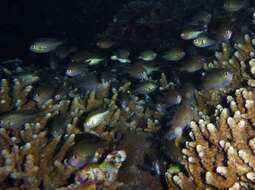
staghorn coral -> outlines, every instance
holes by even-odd
[[[1,149],[0,160],[0,165],[1,187],[8,189],[12,187],[19,187],[19,189],[55,189],[59,188],[64,189],[69,189],[70,183],[73,183],[72,189],[79,188],[81,186],[74,181],[74,175],[79,172],[81,172],[66,162],[68,152],[75,143],[74,139],[76,135],[74,135],[82,132],[75,128],[76,118],[70,119],[70,123],[66,127],[66,132],[63,136],[61,132],[60,134],[50,138],[51,133],[47,128],[51,119],[52,119],[60,112],[64,112],[64,110],[69,105],[70,101],[65,102],[61,102],[56,105],[49,104],[43,113],[39,113],[44,117],[37,116],[34,120],[34,122],[26,123],[21,130],[14,132],[12,130],[1,128],[0,133],[0,145]],[[122,161],[126,159],[124,156],[123,160],[118,162],[115,173],[117,173]],[[107,179],[101,179],[108,185],[114,182]],[[90,166],[91,170],[96,170],[100,165],[95,164],[96,165]],[[109,175],[108,172],[112,171],[115,166],[115,164],[110,171],[106,170],[104,175]],[[82,184],[82,188],[87,188],[88,185]],[[114,154],[108,154],[107,158]]]
[[[255,72],[254,71],[255,62],[254,58],[254,46],[255,40],[249,35],[247,34],[242,37],[238,36],[238,40],[236,40],[234,46],[232,46],[228,43],[222,43],[222,47],[220,51],[215,52],[215,59],[204,64],[203,68],[207,71],[214,69],[226,69],[233,73],[233,78],[229,86],[225,88],[219,89],[213,89],[205,90],[203,89],[196,93],[196,97],[198,106],[202,111],[207,111],[203,107],[206,103],[207,105],[214,106],[218,104],[222,101],[222,97],[225,97],[227,94],[243,85],[247,85],[253,87],[255,86],[254,77]]]
[[[0,113],[10,111],[14,109],[18,110],[22,110],[31,109],[31,107],[33,104],[31,101],[29,102],[27,97],[32,90],[32,86],[30,85],[23,87],[22,86],[19,80],[17,79],[14,80],[13,85],[10,84],[12,83],[5,79],[3,79],[1,80],[0,89]]]
[[[228,69],[234,73],[234,78],[232,82],[231,87],[235,87],[240,86],[241,83],[246,82],[249,84],[253,83],[250,81],[254,77],[253,74],[254,67],[252,63],[253,62],[254,52],[254,41],[250,35],[246,34],[238,40],[236,42],[233,48],[230,44],[224,43],[222,43],[222,50],[221,52],[217,52],[215,53],[215,57],[216,59],[211,62],[205,64],[204,67],[205,70],[209,70],[215,68],[223,68]]]
[[[184,158],[183,163],[187,172],[177,172],[176,174],[168,172],[165,175],[169,185],[169,189],[198,189],[251,189],[255,188],[254,184],[255,180],[255,155],[254,157],[255,150],[254,141],[255,143],[254,116],[255,112],[254,108],[255,100],[255,93],[253,89],[240,88],[235,91],[235,96],[227,96],[228,107],[224,108],[220,105],[217,106],[215,113],[212,119],[202,120],[202,119],[197,122],[192,122],[190,135],[193,141],[186,143],[186,148],[183,149]]]
[[[159,129],[159,124],[157,119],[163,116],[157,113],[150,107],[144,106],[141,99],[137,97],[128,104],[128,108],[123,108],[119,104],[122,95],[129,94],[130,88],[130,84],[126,83],[117,89],[112,89],[108,88],[100,93],[93,91],[81,96],[74,90],[62,99],[53,98],[48,100],[43,104],[39,104],[30,97],[33,92],[34,84],[30,84],[26,86],[21,86],[18,79],[13,80],[2,79],[1,90],[0,135],[0,174],[1,178],[0,185],[5,189],[94,189],[98,188],[107,189],[114,189],[118,188],[120,184],[116,181],[116,176],[126,156],[124,151],[115,151],[111,152],[107,151],[106,157],[98,163],[94,163],[78,169],[68,164],[68,155],[74,144],[76,136],[85,133],[91,133],[109,142],[115,141],[115,132],[122,131],[118,126],[128,126],[125,130],[131,129],[148,131],[153,132]],[[83,125],[86,119],[93,111],[107,110],[110,112],[105,119],[98,127],[86,129]],[[57,126],[52,124],[54,120],[59,121]],[[130,118],[131,113],[136,116]]]
[[[104,178],[99,181],[91,180],[89,184],[84,178],[85,184],[81,184],[73,178],[85,169],[78,170],[66,162],[68,153],[75,141],[75,135],[84,133],[84,129],[80,125],[80,121],[83,121],[85,115],[96,109],[103,108],[113,110],[104,123],[98,127],[96,131],[86,131],[88,132],[95,133],[105,139],[111,141],[114,134],[105,130],[109,125],[114,126],[114,122],[118,122],[119,112],[115,104],[114,96],[109,98],[108,93],[98,95],[94,92],[88,93],[88,96],[82,98],[77,95],[60,101],[51,99],[42,105],[38,106],[36,102],[32,101],[29,95],[33,87],[31,85],[22,88],[18,80],[14,80],[14,84],[12,84],[5,79],[2,79],[1,88],[1,102],[2,102],[0,119],[1,121],[0,136],[0,146],[1,150],[0,157],[0,173],[1,179],[0,184],[3,189],[75,189],[88,188],[92,185],[95,189],[100,183],[100,187],[111,186],[114,182],[114,175],[117,174],[122,162],[125,160],[125,152],[122,151],[109,153],[104,162],[89,166],[92,171],[101,168],[105,176],[112,176],[111,178]],[[61,126],[51,126],[51,121],[62,115],[64,119],[64,124],[60,123]],[[113,163],[111,159],[118,153],[122,155],[121,160],[116,161],[116,164],[106,166],[108,162]],[[106,168],[102,169],[102,163]],[[101,185],[103,180],[105,185]]]

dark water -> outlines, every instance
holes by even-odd
[[[1,13],[0,38],[1,50],[3,54],[13,56],[13,54],[17,54],[21,55],[27,48],[33,39],[39,37],[49,37],[47,36],[69,39],[74,41],[78,41],[82,40],[85,44],[92,38],[94,38],[96,33],[102,32],[111,20],[113,16],[123,5],[124,0],[106,0],[108,1],[100,0],[96,1],[92,0],[81,1],[81,0],[76,1],[44,0],[35,1],[29,0],[27,1],[19,0],[13,1],[1,1]]]

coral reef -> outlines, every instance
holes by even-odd
[[[136,130],[143,130],[152,132],[158,129],[152,119],[154,114],[150,109],[141,107],[138,100],[131,101],[125,108],[118,105],[122,95],[127,93],[130,88],[128,83],[112,91],[109,87],[98,93],[94,91],[87,91],[86,95],[81,95],[74,90],[70,89],[71,94],[61,98],[56,98],[57,92],[52,98],[48,97],[42,105],[32,99],[34,84],[21,85],[21,82],[17,79],[12,80],[2,79],[1,84],[1,90],[0,141],[1,154],[0,155],[0,165],[1,187],[5,189],[74,189],[89,188],[94,189],[99,188],[114,189],[118,188],[120,184],[115,180],[119,169],[126,158],[126,151],[113,149],[105,151],[106,157],[101,158],[99,154],[98,162],[86,165],[78,169],[68,163],[68,157],[73,146],[78,143],[75,140],[77,136],[87,133],[95,135],[105,140],[110,143],[115,141],[116,132],[120,130],[117,126],[125,125]],[[107,109],[104,119],[94,126],[87,126],[87,122],[90,118],[97,119],[97,117],[92,117],[94,112],[96,113]],[[135,113],[135,117],[130,120],[130,112]]]
[[[209,120],[201,120],[191,123],[191,130],[190,135],[193,141],[186,142],[186,146],[182,151],[184,155],[183,163],[185,166],[187,173],[183,172],[172,173],[170,172],[166,173],[166,177],[169,184],[169,189],[230,189],[253,189],[255,180],[254,154],[255,150],[254,143],[255,136],[254,123],[254,116],[255,112],[254,107],[255,97],[255,93],[253,89],[243,88],[235,90],[235,95],[227,97],[228,107],[225,107],[218,105],[215,111],[215,115]]]
[[[57,189],[62,190],[95,189],[198,189],[255,189],[255,137],[254,124],[255,78],[254,25],[248,19],[254,16],[254,8],[240,0],[217,1],[185,0],[150,0],[114,1],[91,0],[72,3],[63,2],[58,5],[59,9],[51,9],[57,4],[46,2],[51,7],[40,28],[47,35],[50,28],[55,30],[50,32],[48,37],[34,39],[27,54],[22,51],[22,59],[12,59],[0,62],[0,189],[14,190],[19,189],[46,190]],[[44,5],[42,11],[47,10],[48,5]],[[66,23],[73,23],[66,28]],[[53,18],[47,16],[54,13]]]
[[[1,123],[0,142],[1,151],[0,158],[0,164],[1,188],[6,189],[73,189],[88,188],[92,184],[95,189],[98,185],[106,187],[112,186],[122,162],[126,159],[125,151],[121,151],[109,152],[106,158],[102,161],[78,170],[67,162],[68,154],[75,143],[75,139],[76,135],[86,132],[92,133],[111,141],[114,134],[106,130],[107,126],[112,125],[118,121],[119,115],[118,111],[114,106],[114,100],[104,100],[103,95],[99,99],[94,92],[89,93],[87,97],[82,98],[77,96],[64,100],[59,101],[51,99],[39,107],[29,96],[32,89],[31,85],[21,87],[20,82],[16,79],[13,84],[8,82],[5,78],[1,80],[1,114],[0,119]],[[78,123],[84,119],[84,114],[103,107],[112,108],[108,118],[93,131],[85,131]],[[55,125],[51,124],[53,120],[63,116],[64,122],[59,122]],[[100,180],[97,176],[90,178],[94,171],[100,172]],[[77,179],[81,177],[73,177],[82,175],[82,182]],[[107,104],[112,102],[112,107]]]
[[[231,46],[230,43],[222,43],[221,51],[215,51],[215,59],[211,61],[204,63],[204,70],[207,71],[218,69],[225,69],[233,73],[233,77],[230,84],[224,88],[214,89],[202,89],[196,93],[196,97],[198,106],[202,111],[206,111],[203,106],[206,105],[215,106],[221,102],[226,95],[235,89],[239,88],[241,86],[249,86],[254,87],[254,39],[249,35],[247,34],[243,36],[237,36],[238,40],[236,40],[234,46]]]

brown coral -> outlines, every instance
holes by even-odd
[[[84,114],[89,113],[95,109],[104,108],[113,110],[107,119],[97,130],[92,132],[108,140],[112,139],[113,134],[107,132],[106,126],[111,125],[118,121],[119,116],[119,112],[114,102],[114,97],[110,98],[105,94],[99,97],[92,91],[87,97],[82,98],[77,95],[72,98],[58,101],[52,99],[39,107],[28,96],[33,86],[22,87],[17,79],[13,85],[3,78],[1,85],[1,111],[0,119],[1,123],[0,134],[0,146],[1,150],[0,157],[0,185],[2,189],[59,189],[78,189],[91,187],[91,183],[96,189],[98,181],[90,180],[90,183],[78,184],[78,182],[73,178],[85,169],[80,170],[70,165],[66,162],[68,152],[74,144],[75,136],[84,132],[82,127],[79,126],[80,122],[84,120]],[[65,120],[65,124],[54,131],[50,127],[50,121],[62,114]],[[125,154],[120,162],[119,161],[108,170],[104,170],[104,175],[109,176],[109,172],[116,171],[112,175],[116,176],[121,164],[125,159]],[[111,186],[114,181],[105,178],[100,181],[100,187],[103,180],[107,186]],[[102,163],[113,162],[108,159],[117,153],[113,152],[108,154],[107,159]],[[96,164],[89,166],[92,171],[98,169],[100,165]]]
[[[254,157],[255,149],[254,143],[255,139],[254,120],[255,109],[254,111],[255,92],[244,88],[242,88],[235,91],[235,97],[229,96],[227,97],[229,108],[224,108],[218,104],[214,115],[215,123],[212,123],[208,120],[201,120],[198,122],[192,122],[190,135],[193,141],[185,143],[187,148],[183,149],[184,159],[183,163],[187,171],[187,176],[184,171],[174,175],[166,172],[166,178],[169,184],[169,189],[182,189],[186,190],[191,189],[232,189],[253,189],[255,180],[255,155]]]
[[[247,34],[242,37],[235,43],[234,47],[227,43],[222,43],[221,51],[215,53],[215,59],[204,64],[204,70],[209,71],[212,69],[227,69],[233,73],[233,78],[230,85],[228,87],[220,89],[216,89],[202,90],[196,93],[197,102],[201,111],[207,111],[203,107],[204,104],[208,105],[215,106],[221,102],[223,97],[225,97],[227,94],[243,85],[247,85],[253,87],[255,86],[255,81],[254,77],[255,71],[254,48],[255,40],[251,38],[248,34]]]
[[[23,87],[22,86],[21,82],[17,79],[15,79],[13,83],[14,83],[12,88],[11,83],[11,82],[5,79],[3,79],[1,80],[0,89],[0,113],[10,111],[14,109],[18,110],[22,110],[31,109],[32,105],[33,107],[34,105],[31,101],[29,102],[27,98],[27,97],[32,90],[32,86],[30,85]]]

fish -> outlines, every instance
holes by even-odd
[[[162,103],[168,107],[175,105],[180,104],[182,100],[182,96],[177,90],[173,89],[169,89],[169,90],[162,92],[162,95],[157,97],[158,102]]]
[[[202,35],[197,38],[193,40],[193,45],[200,48],[205,48],[211,46],[215,44],[215,41],[210,38],[209,37],[205,35]]]
[[[70,77],[74,77],[79,75],[84,74],[88,71],[88,68],[87,68],[85,63],[77,62],[70,62],[68,66],[65,73],[66,73],[66,75]]]
[[[203,65],[204,61],[205,63],[205,58],[201,57],[203,56],[196,55],[188,58],[187,58],[179,68],[180,71],[189,72],[187,73],[192,73],[197,71],[201,69],[202,69]]]
[[[15,75],[15,79],[16,79],[20,82],[22,86],[26,86],[31,85],[39,81],[40,79],[41,78],[37,75],[32,73],[26,72],[28,73],[22,73]]]
[[[190,27],[183,29],[180,35],[181,38],[185,40],[191,40],[195,39],[200,35],[206,32],[207,30],[206,28]]]
[[[231,38],[233,33],[232,28],[228,23],[222,22],[224,23],[214,29],[211,33],[214,37],[214,40],[215,38],[217,42],[228,42]]]
[[[71,58],[71,62],[80,63],[85,63],[90,66],[95,65],[96,65],[103,62],[105,59],[104,55],[103,55],[100,53],[98,53],[90,52],[86,50],[81,50],[83,51],[79,51],[72,56]]]
[[[190,105],[184,104],[179,107],[178,108],[174,114],[170,122],[171,127],[170,128],[166,135],[166,136],[168,140],[173,140],[174,138],[177,145],[181,138],[182,137],[183,131],[185,127],[190,125],[190,123],[194,118],[195,117],[193,111],[194,113],[194,110]]]
[[[174,48],[174,49],[169,50],[163,53],[163,55],[161,56],[164,60],[171,61],[178,61],[182,59],[183,59],[186,54],[183,50],[178,48]]]
[[[101,38],[103,39],[99,39],[96,44],[97,46],[98,47],[102,49],[108,49],[114,46],[116,43],[112,40],[108,38]]]
[[[61,114],[57,115],[50,121],[48,125],[49,127],[50,134],[55,138],[62,136],[64,134],[67,127],[69,121],[67,117],[65,115]]]
[[[37,117],[37,113],[33,113],[19,112],[11,112],[4,114],[0,116],[0,128],[13,129],[19,129],[24,125],[32,120]]]
[[[88,134],[84,133],[86,134],[82,134],[82,136],[78,142],[72,147],[70,152],[68,155],[68,164],[78,169],[90,163],[92,163],[96,161],[97,160],[93,160],[98,149],[102,148],[102,147],[106,146],[106,142],[102,139],[94,135]]]
[[[157,86],[155,82],[153,81],[145,81],[143,82],[142,82],[135,86],[135,88],[134,93],[139,94],[145,95],[149,94],[153,92],[157,89]]]
[[[31,45],[30,47],[30,51],[32,51],[32,52],[40,54],[47,53],[54,51],[56,48],[64,44],[64,41],[55,39],[53,38],[40,38],[35,40],[34,40]]]
[[[132,61],[129,59],[130,53],[127,49],[119,49],[111,56],[111,60],[115,60],[118,61],[122,63],[129,63]]]
[[[202,79],[202,88],[207,90],[208,89],[212,89],[225,88],[229,86],[233,78],[233,76],[234,74],[230,71],[226,69],[213,69],[205,73]]]
[[[104,62],[105,58],[103,57],[97,56],[93,56],[95,57],[91,57],[85,60],[86,63],[91,66],[96,65],[97,65]]]
[[[224,0],[224,4],[223,6],[226,11],[231,12],[236,12],[242,9],[246,5],[247,1],[248,0]]]
[[[45,85],[41,85],[36,88],[34,93],[33,94],[32,99],[40,105],[44,104],[46,102],[52,98],[54,94],[55,90],[55,89],[51,87],[53,86]]]
[[[156,59],[157,55],[157,53],[152,50],[146,50],[142,52],[141,52],[139,56],[138,57],[138,58],[143,60],[144,61],[152,61]]]
[[[137,79],[144,80],[148,79],[149,75],[153,73],[154,72],[158,71],[159,69],[158,67],[148,64],[146,64],[138,62],[139,63],[136,63],[132,65],[127,66],[124,70],[123,72],[127,74],[128,74],[129,77]]]
[[[78,88],[81,92],[85,91],[85,93],[92,92],[92,91],[99,92],[108,88],[110,84],[106,81],[99,81],[97,77],[96,73],[88,73],[88,74],[83,76],[81,75],[80,75],[73,79],[72,84],[74,88]]]
[[[84,126],[83,124],[85,130],[92,129],[90,128],[95,128],[97,127],[103,122],[110,112],[111,111],[105,110],[107,111],[100,112],[96,112],[91,114],[85,119],[84,124]]]

